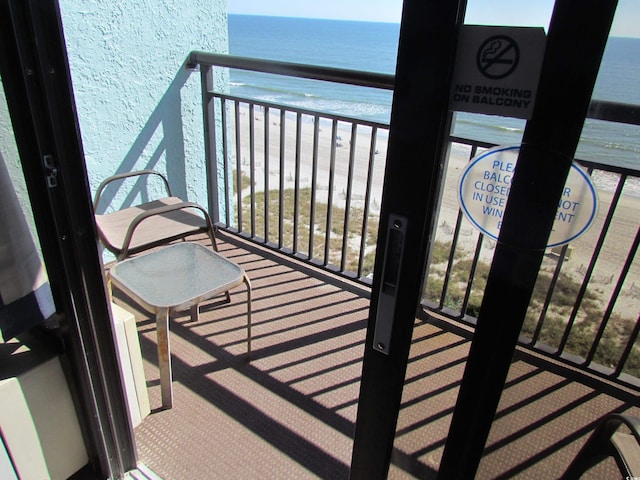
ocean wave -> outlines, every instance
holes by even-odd
[[[283,98],[294,97],[305,98],[318,96],[308,92],[298,91],[288,88],[269,85],[258,85],[238,82],[237,86],[231,83],[231,87],[242,87],[242,90],[250,89],[255,97],[262,98],[269,95],[269,98]]]
[[[623,143],[620,140],[616,141],[607,141],[603,139],[582,134],[584,135],[580,138],[580,143],[586,146],[595,147],[606,149],[632,153],[640,153],[640,145],[633,143],[637,141],[633,138],[629,138],[629,140]],[[615,132],[607,132],[611,135],[615,135]]]
[[[516,133],[523,133],[525,129],[518,127],[498,126],[496,128],[504,131]]]
[[[613,192],[617,189],[620,179],[620,175],[614,173],[601,170],[594,170],[591,176],[593,182],[597,189],[609,192]],[[631,177],[627,179],[623,188],[623,194],[640,198],[640,178],[636,177]]]
[[[391,110],[391,95],[386,96],[371,92],[367,89],[350,90],[328,87],[318,82],[317,88],[290,82],[276,83],[251,81],[231,81],[232,93],[262,101],[332,114],[348,116],[385,123],[389,122]],[[615,129],[598,123],[584,128],[575,158],[636,169],[640,153],[640,141],[636,140],[634,130],[631,135],[617,125]],[[525,125],[524,120],[460,112],[456,116],[453,135],[505,145],[521,143]]]
[[[391,105],[392,93],[373,88],[360,87],[351,85],[334,85],[319,81],[300,79],[276,80],[269,78],[255,78],[251,76],[234,78],[231,84],[233,93],[250,96],[257,96],[267,94],[278,94],[285,98],[294,97],[335,99],[340,100],[350,100],[355,99],[364,102],[384,105],[389,109]],[[233,92],[234,88],[238,92]]]
[[[609,142],[601,146],[607,149],[619,150],[621,151],[635,153],[640,153],[640,145],[621,144],[619,143]]]
[[[638,159],[638,155],[640,152],[640,147],[630,144],[624,144],[617,142],[608,142],[600,141],[583,136],[580,141],[576,154],[576,158],[581,159],[588,160],[599,163],[624,167],[633,169],[637,169]]]
[[[344,96],[324,95],[325,91],[319,90],[318,92],[300,91],[274,86],[243,84],[235,92],[232,84],[232,93],[243,96],[250,97],[256,100],[276,104],[338,115],[350,116],[385,123],[389,121],[391,109],[390,102],[378,102],[363,94],[362,99],[350,100],[340,97]]]
[[[506,132],[520,134],[524,132],[524,128],[520,126],[516,126],[504,125],[503,123],[499,123],[494,119],[482,119],[476,120],[474,119],[464,118],[459,115],[456,119],[456,124],[459,124],[461,126],[468,126],[478,128],[493,130],[499,132]]]
[[[358,118],[367,118],[375,121],[386,122],[389,120],[390,112],[390,106],[362,102],[348,101],[315,97],[309,97],[304,100],[299,100],[287,101],[287,104],[295,107],[347,116],[352,116]]]

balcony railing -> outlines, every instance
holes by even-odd
[[[218,227],[369,286],[374,260],[389,125],[230,95],[213,87],[213,67],[235,68],[391,90],[394,77],[387,75],[193,52],[190,66],[200,65],[210,186],[210,209]],[[640,202],[640,171],[580,160],[598,187],[601,202],[599,215],[588,233],[571,244],[547,252],[521,335],[521,346],[627,387],[640,389],[640,350],[636,344],[640,330],[640,260],[636,259],[640,237],[638,209]],[[431,250],[422,306],[454,320],[474,326],[495,244],[492,240],[473,230],[458,208],[457,196],[448,194],[461,174],[456,159],[468,160],[493,144],[452,136],[444,177],[436,240]],[[639,107],[608,102],[592,102],[588,117],[611,122],[640,125]]]

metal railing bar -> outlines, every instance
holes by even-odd
[[[270,204],[269,206],[270,198],[269,192],[270,190],[270,184],[269,180],[270,172],[270,113],[270,107],[264,105],[264,163],[264,185],[265,185],[263,194],[264,196],[264,234],[265,242],[269,242],[269,234]]]
[[[475,274],[479,260],[482,248],[484,235],[479,233],[474,255],[471,265],[467,285],[463,299],[461,307],[461,316],[464,317],[466,313],[472,290],[475,279]]]
[[[294,210],[293,219],[294,223],[293,232],[293,252],[298,253],[299,219],[300,184],[301,145],[302,127],[302,113],[296,113],[296,142],[295,147],[294,196]]]
[[[596,262],[603,247],[605,238],[608,232],[626,180],[626,176],[622,176],[619,180],[608,211],[602,227],[601,233],[596,244],[590,263],[585,274],[584,279],[577,296],[578,299],[583,299],[595,267]],[[577,300],[570,315],[557,351],[557,355],[562,355],[566,346],[572,328],[575,322],[581,302]]]
[[[207,185],[207,206],[209,212],[213,223],[220,221],[220,198],[219,194],[222,187],[218,174],[220,162],[225,163],[224,157],[221,158],[218,151],[219,137],[216,120],[218,116],[219,100],[208,95],[208,92],[213,89],[213,76],[211,67],[206,67],[201,69],[201,74],[200,78],[201,86],[201,93],[203,100],[203,132],[205,136],[204,143],[206,181]],[[215,197],[208,194],[211,190],[219,193]]]
[[[496,146],[497,144],[473,139],[469,139],[452,135],[448,137],[450,143],[455,143],[470,146],[472,149],[469,159],[470,161],[477,154],[478,148],[488,149]]]
[[[321,119],[332,120],[336,120],[342,122],[350,123],[354,121],[363,126],[376,127],[380,129],[389,129],[389,124],[375,121],[357,118],[315,110],[286,105],[259,100],[252,99],[248,97],[237,96],[218,92],[209,92],[208,96],[244,103],[252,103],[259,106],[278,110],[283,109],[291,113],[313,116],[317,116]],[[476,141],[464,140],[464,144],[472,145],[468,142],[474,142]],[[487,144],[485,145],[495,146],[495,144]],[[486,143],[480,142],[481,146]]]
[[[236,179],[237,224],[238,230],[243,231],[242,204],[242,184],[241,186],[242,178],[241,174],[242,170],[241,162],[242,158],[241,139],[242,135],[241,134],[240,113],[239,102],[234,102],[235,110],[235,122],[236,134],[235,138],[236,144]]]
[[[324,260],[323,262],[325,266],[329,264],[331,231],[332,223],[333,197],[335,170],[337,139],[337,131],[338,121],[333,118],[332,123],[330,158],[328,190],[327,210],[324,253]]]
[[[374,72],[366,72],[332,67],[318,66],[288,62],[260,59],[196,51],[192,51],[187,62],[187,68],[192,68],[198,64],[225,67],[259,72],[318,80],[390,90],[394,89],[394,75]]]
[[[592,161],[580,159],[575,159],[578,163],[589,171],[596,170],[601,170],[627,177],[637,177],[639,173],[638,169],[634,169],[626,167],[623,167],[606,164],[599,163]]]
[[[231,207],[230,209],[230,193],[229,178],[230,180],[229,171],[230,155],[228,141],[228,136],[227,127],[228,123],[227,116],[227,101],[221,98],[221,106],[222,130],[223,167],[223,173],[224,177],[223,181],[225,201],[225,223],[228,227],[231,223],[230,216]]]
[[[634,329],[630,335],[624,350],[621,356],[614,372],[614,377],[619,377],[631,353],[640,333],[640,315],[635,323]]]
[[[256,236],[256,211],[255,206],[256,202],[255,191],[255,118],[255,110],[254,105],[252,102],[249,106],[249,144],[250,152],[249,156],[250,164],[250,172],[249,176],[250,180],[250,197],[251,201],[250,208],[250,230],[252,238]]]
[[[597,100],[591,100],[587,114],[588,118],[633,125],[640,125],[640,105],[632,105],[609,101]]]
[[[286,109],[280,109],[280,139],[279,162],[279,221],[278,242],[278,246],[281,250],[283,247],[284,221],[284,210],[285,168],[285,135],[286,113]]]
[[[640,227],[637,231],[634,241],[627,256],[624,266],[612,293],[609,303],[605,312],[599,328],[586,359],[587,364],[592,362],[607,325],[610,319],[617,300],[622,289],[626,276],[629,271],[640,244]]]
[[[317,178],[318,174],[319,133],[319,117],[316,113],[314,117],[313,144],[312,161],[312,178],[310,198],[310,212],[308,256],[309,260],[314,258],[315,228],[316,206]]]
[[[368,221],[370,208],[371,194],[371,189],[373,180],[375,156],[376,156],[377,131],[377,127],[373,127],[371,133],[368,164],[367,177],[363,210],[363,215],[361,239],[357,275],[358,279],[362,277],[365,254],[367,244],[368,226]]]
[[[472,147],[470,152],[469,159],[469,163],[477,154],[478,148],[483,146],[480,142],[474,141],[472,145],[470,146]],[[485,144],[488,145],[493,145],[491,144]]]
[[[346,268],[347,251],[349,240],[350,217],[351,209],[351,203],[353,179],[355,164],[356,141],[357,137],[357,123],[352,121],[351,129],[349,158],[348,165],[347,184],[345,204],[344,214],[342,246],[340,271],[344,272]]]
[[[463,214],[459,208],[456,222],[447,263],[447,267],[444,276],[442,289],[439,304],[439,310],[444,307],[447,295],[453,268],[455,253],[461,227]],[[465,316],[461,313],[461,317]]]
[[[568,248],[568,245],[564,245],[562,249],[548,289],[536,326],[532,339],[531,344],[535,345],[540,335],[546,314],[551,303],[551,301],[561,270]]]
[[[458,212],[449,254],[447,262],[447,266],[443,281],[443,285],[439,301],[439,310],[443,309],[447,295],[453,267],[453,263],[462,223],[463,213],[461,209],[458,209]],[[476,156],[479,145],[474,142],[472,143],[468,143],[471,147],[468,160],[470,161]],[[460,312],[460,318],[464,318],[464,313]],[[464,141],[469,142],[469,139]]]
[[[591,169],[606,170],[607,172],[630,176],[638,176],[638,170],[633,168],[604,164],[584,159],[577,158],[575,159],[583,168]],[[470,159],[474,157],[477,153],[478,148],[488,149],[497,146],[497,144],[473,139],[469,139],[457,136],[449,135],[449,142],[462,145],[472,146],[473,152],[470,156]],[[640,106],[633,106],[636,107],[640,110]]]

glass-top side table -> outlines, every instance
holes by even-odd
[[[122,261],[111,268],[108,275],[109,284],[117,287],[148,311],[156,314],[156,329],[162,400],[162,406],[167,409],[172,407],[173,400],[169,334],[169,318],[172,313],[189,309],[193,320],[198,320],[198,304],[219,294],[225,293],[244,282],[247,288],[247,354],[250,358],[251,346],[251,285],[248,277],[241,267],[217,253],[197,243],[182,242]]]

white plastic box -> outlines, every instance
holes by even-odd
[[[111,305],[117,341],[121,373],[124,381],[129,413],[133,427],[138,426],[143,419],[150,413],[150,407],[144,374],[141,352],[135,318],[132,314],[116,304],[112,303]]]
[[[31,355],[35,362],[29,362],[30,353],[27,349],[20,354],[22,358],[16,359],[19,368],[9,376],[3,376],[0,380],[0,428],[5,445],[14,469],[20,479],[39,479],[65,480],[87,464],[88,457],[74,406],[59,359],[56,355],[42,362],[38,355]]]

